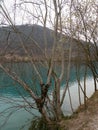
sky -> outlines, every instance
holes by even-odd
[[[36,24],[43,25],[43,23],[45,16],[46,10],[45,12],[45,7],[43,2],[44,0],[41,3],[40,0],[5,0],[1,0],[1,3],[6,12],[9,17],[10,20],[11,18],[10,24],[9,21],[6,20],[9,18],[4,18],[5,14],[4,16],[1,15],[2,11],[0,10],[1,11],[0,14],[0,22],[1,22],[0,24],[5,23],[7,25],[11,24],[11,22],[16,25],[17,23],[17,25],[26,24]],[[52,0],[46,0],[48,5],[48,7],[50,6],[51,8],[48,8],[48,15],[47,13],[48,18],[46,26],[52,29],[53,29],[54,25],[55,15],[53,10],[53,6],[51,1],[54,1]],[[64,13],[64,18],[65,16],[64,23],[65,27],[70,27],[70,19],[67,18],[69,18],[68,14],[71,14],[67,11],[69,11],[70,6],[68,6],[68,1],[70,0],[61,0],[67,3],[63,3],[64,7],[62,12]],[[96,18],[97,16],[98,18],[97,14],[96,17],[91,13],[90,14],[92,15],[89,15],[89,12],[91,12],[91,7],[92,8],[94,9],[93,5],[94,1],[96,1],[96,5],[98,2],[96,0],[79,0],[82,1],[84,7],[85,7],[83,1],[88,2],[93,6],[90,6],[88,14],[87,15],[89,16],[83,17],[86,18],[88,20],[92,19],[94,23],[95,20],[96,22]],[[31,3],[22,4],[22,1],[29,1],[34,2],[33,4]],[[76,18],[78,17],[74,15],[75,17],[75,18],[73,17],[72,21],[74,24]],[[77,26],[72,26],[72,29],[77,29]],[[15,2],[16,1],[16,6],[14,6]],[[2,4],[2,1],[4,1],[4,4]],[[79,25],[80,29],[82,25]],[[21,7],[20,5],[19,3],[21,3]],[[67,21],[65,20],[69,20],[69,22]],[[41,6],[38,5],[40,4]],[[81,10],[84,11],[86,10]],[[38,4],[35,4],[36,3]],[[87,5],[88,7],[88,4]]]
[[[10,17],[12,22],[15,24],[21,25],[22,24],[36,24],[43,25],[46,11],[45,12],[45,7],[44,0],[42,0],[42,2],[39,1],[41,0],[26,0],[26,1],[30,1],[36,3],[37,1],[37,4],[32,4],[27,3],[23,5],[24,4],[21,4],[21,6],[18,4],[23,2],[21,1],[25,1],[24,0],[1,0],[4,1],[4,6],[3,4],[4,9],[6,6],[6,10]],[[48,8],[49,6],[48,10],[47,19],[46,26],[50,28],[52,28],[54,26],[55,14],[53,10],[54,10],[53,7],[53,3],[52,5],[53,0],[46,0],[47,2]],[[67,13],[68,10],[68,6],[66,6],[64,8],[64,15],[69,13]],[[0,21],[2,21],[2,23],[4,23],[8,24],[7,20],[2,17]],[[63,0],[61,1],[66,1],[66,5],[67,5],[68,1],[69,0]],[[17,5],[17,7],[14,6],[15,2],[16,1]],[[40,6],[40,8],[38,4],[42,5]]]
[[[23,24],[21,23],[25,24],[27,21],[22,18],[23,14],[23,11],[22,11],[17,8],[15,8],[14,3],[13,1],[15,0],[3,0],[4,2],[4,7],[3,5],[4,8],[11,18],[11,21],[16,24]],[[6,22],[4,23],[8,24],[7,20],[3,18],[2,19],[3,21],[1,22]],[[14,10],[18,9],[17,10],[17,11]],[[17,1],[18,3],[18,0]],[[24,23],[24,21],[25,21],[25,22]]]
[[[15,0],[3,0],[4,2],[4,4],[2,4],[7,13],[10,17],[12,22],[15,24],[21,25],[22,24],[38,24],[42,25],[43,23],[43,19],[45,17],[45,9],[44,5],[43,7],[44,3],[39,3],[41,4],[40,9],[38,5],[34,6],[36,5],[25,3],[27,4],[22,5],[22,3],[20,7],[19,2],[20,4],[21,0],[16,0],[17,6],[17,7],[14,6],[15,2]],[[49,11],[48,15],[48,19],[52,18],[50,19],[53,20],[54,18],[54,12]],[[4,19],[4,16],[3,18],[2,16],[0,21],[3,23],[9,24],[8,23],[6,19]],[[47,21],[47,26],[51,26],[50,23],[50,21]],[[30,0],[35,2],[37,1],[38,3],[38,0]],[[47,0],[48,2],[48,4],[50,4],[49,2],[52,0]],[[41,17],[43,16],[43,18]]]

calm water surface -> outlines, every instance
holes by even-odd
[[[29,125],[30,127],[30,122],[32,119],[34,115],[33,114],[34,112],[37,116],[38,114],[39,113],[35,110],[31,110],[29,107],[27,110],[22,107],[28,105],[24,100],[29,100],[27,101],[33,103],[33,101],[30,97],[28,93],[23,90],[22,87],[5,74],[2,70],[0,70],[0,125],[2,126],[0,129],[1,130],[19,130],[23,129],[24,130],[28,130]],[[32,68],[31,64],[23,63],[18,63],[16,64],[6,64],[7,67],[9,67],[9,69],[14,70],[20,78],[26,82],[34,91],[38,90],[40,94],[39,84],[40,83],[35,81],[39,79],[37,79],[37,76],[33,69]],[[73,109],[75,110],[79,105],[78,85],[76,81],[76,69],[74,65],[72,65],[70,73],[70,81],[69,86],[72,101]],[[94,90],[94,86],[93,84],[94,82],[90,70],[88,70],[87,75],[87,79],[86,83],[87,89],[87,96],[89,97],[93,94]],[[71,110],[68,92],[67,90],[66,96],[62,107],[65,115],[69,115],[73,112]],[[83,78],[85,69],[84,65],[81,65],[79,72],[81,81],[82,86],[83,84]],[[45,82],[46,80],[47,70],[44,69],[44,67],[40,66],[40,70],[39,70],[44,80]],[[61,87],[61,95],[62,95],[65,85],[66,76],[66,72]],[[83,94],[81,91],[81,101],[83,104]],[[58,70],[58,76],[60,70],[59,65],[58,67],[54,68]],[[25,99],[23,100],[23,99],[21,95],[24,95]],[[36,86],[36,90],[35,90],[33,86]],[[5,124],[4,125],[5,118],[6,120]],[[6,109],[10,107],[11,107],[10,109]],[[66,68],[65,72],[67,70]],[[3,110],[3,113],[1,113],[2,112]],[[10,119],[9,117],[10,115]]]

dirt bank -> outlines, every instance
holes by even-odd
[[[96,91],[92,96],[89,100],[88,98],[87,104],[87,108],[88,109],[84,110],[84,105],[83,105],[80,107],[79,108],[75,114],[74,113],[72,117],[69,117],[72,119],[65,120],[63,123],[64,126],[65,124],[66,128],[65,126],[64,130],[98,130],[98,91]],[[67,126],[66,125],[67,123]]]

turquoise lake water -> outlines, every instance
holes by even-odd
[[[33,103],[33,101],[28,93],[24,91],[24,89],[1,70],[0,71],[0,127],[1,125],[0,130],[19,130],[23,129],[24,130],[28,130],[28,128],[30,125],[30,123],[34,115],[32,114],[38,115],[38,112],[35,110],[33,110],[27,106],[28,104],[24,101],[26,100],[31,103]],[[38,82],[37,76],[33,69],[32,70],[32,65],[27,63],[17,63],[15,64],[8,64],[4,65],[6,66],[11,70],[15,71],[20,78],[24,81],[36,92],[36,90],[38,90],[40,94],[39,80]],[[78,92],[78,85],[76,81],[76,66],[72,65],[71,67],[70,74],[70,80],[69,87],[73,105],[73,109],[75,110],[79,105]],[[87,87],[87,96],[89,97],[93,94],[94,90],[94,84],[93,86],[94,81],[93,80],[91,71],[88,68],[86,85]],[[62,108],[64,112],[65,115],[68,115],[72,113],[69,100],[68,92],[67,91],[66,95]],[[47,69],[44,69],[44,67],[36,65],[37,66],[38,66],[40,72],[43,78],[44,82],[46,81],[47,73]],[[81,64],[79,72],[81,81],[82,86],[83,84],[83,78],[85,70],[85,66]],[[66,66],[64,79],[63,80],[61,86],[61,96],[65,87],[66,79],[67,66]],[[59,76],[60,69],[59,65],[54,68],[59,72],[57,73]],[[81,101],[83,104],[83,94],[81,91]],[[24,100],[21,95],[22,95],[26,98]],[[50,88],[50,93],[52,90],[52,88]],[[8,119],[9,115],[11,115],[10,118],[9,117]],[[53,82],[52,80],[52,84],[53,86]],[[34,89],[35,87],[36,85],[36,89]],[[9,108],[10,106],[10,109],[6,109]],[[24,108],[25,105],[25,110]],[[4,123],[5,120],[5,125]],[[3,114],[2,112],[3,110]]]

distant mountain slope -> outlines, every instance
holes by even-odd
[[[45,40],[47,41],[47,54],[50,55],[54,40],[53,35],[53,30],[52,30],[48,28],[45,29],[45,37],[46,39],[44,39],[44,27],[37,25],[33,24],[35,25],[27,25],[15,26],[15,28],[9,27],[11,26],[5,27],[0,27],[0,55],[9,55],[9,54],[13,56],[14,55],[22,56],[26,56],[27,51],[29,54],[30,55],[37,58],[42,56],[42,51],[44,51],[45,47]],[[84,59],[85,57],[85,55],[83,47],[87,48],[86,47],[87,43],[86,44],[83,40],[81,43],[83,44],[78,43],[81,42],[75,39],[71,39],[71,38],[67,36],[68,37],[64,37],[62,41],[59,41],[64,43],[65,57],[67,59],[68,59],[69,49],[70,43],[72,43],[72,58],[79,58]],[[60,44],[62,43],[59,43],[57,47],[56,45],[56,51],[55,53],[57,58],[60,59],[61,59],[61,53]],[[90,51],[93,51],[93,47],[91,43]],[[59,38],[59,33],[58,35],[58,40]],[[40,48],[42,49],[39,49]]]
[[[15,54],[24,55],[25,53],[22,45],[23,43],[26,48],[26,49],[30,51],[30,50],[34,51],[39,48],[35,45],[37,43],[40,47],[44,49],[45,45],[44,40],[44,28],[42,26],[36,25],[30,26],[32,25],[20,25],[22,26],[17,26],[16,25],[15,30],[13,28],[9,27],[1,27],[0,30],[0,51],[1,49],[0,53],[5,53],[6,50],[6,53],[11,53],[13,52]],[[52,47],[53,41],[52,30],[51,30],[47,28],[46,29],[46,36],[48,48]],[[40,51],[39,49],[38,51]]]

